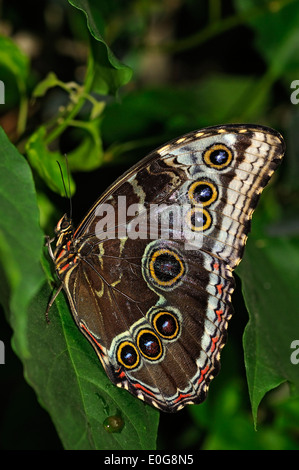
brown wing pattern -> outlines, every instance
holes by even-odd
[[[240,261],[250,228],[251,217],[261,193],[284,154],[283,138],[275,131],[259,126],[232,125],[215,127],[193,132],[173,141],[152,153],[117,181],[93,206],[74,234],[64,218],[57,226],[58,240],[54,257],[57,271],[70,302],[74,318],[78,326],[94,347],[110,379],[117,385],[127,389],[139,398],[165,411],[175,412],[190,403],[199,403],[205,399],[211,379],[218,373],[220,366],[220,352],[226,341],[228,321],[232,315],[231,297],[234,287],[233,270]]]

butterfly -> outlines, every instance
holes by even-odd
[[[228,322],[232,315],[231,297],[235,286],[233,271],[241,260],[250,227],[252,215],[262,191],[284,156],[285,146],[282,136],[276,131],[266,127],[255,125],[232,124],[210,127],[192,132],[174,140],[152,152],[115,181],[93,205],[76,230],[67,215],[62,216],[56,227],[56,245],[53,252],[50,240],[48,246],[61,286],[67,295],[73,317],[78,327],[93,347],[110,380],[116,385],[124,388],[140,399],[163,411],[176,412],[188,404],[199,404],[206,398],[210,382],[220,370],[220,353],[226,341]]]

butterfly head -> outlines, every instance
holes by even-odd
[[[68,214],[64,214],[58,222],[55,228],[55,233],[56,233],[58,238],[60,237],[58,236],[71,232],[69,231],[73,232],[72,221],[67,215]]]
[[[70,257],[72,258],[74,254],[73,251],[73,247],[74,231],[71,219],[65,214],[64,214],[57,224],[55,228],[56,238],[56,247],[52,257],[55,263],[57,273],[60,278],[64,276],[61,275],[66,271],[66,269],[69,265]]]

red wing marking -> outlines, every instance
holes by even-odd
[[[199,380],[198,379],[198,384],[201,383],[204,378],[204,375],[208,372],[209,368],[208,364],[201,372],[201,376]]]
[[[134,384],[134,388],[143,390],[145,393],[154,397],[156,396],[156,394],[151,392],[145,387],[140,384],[136,383],[138,384]]]
[[[220,284],[216,285],[217,291],[218,289],[218,294],[221,295],[222,294],[223,284]]]
[[[174,400],[174,403],[176,403],[180,401],[185,398],[187,398],[191,396],[190,394],[182,394],[180,393],[178,397]]]
[[[80,326],[88,335],[97,346],[99,348],[99,352],[100,352],[102,356],[105,356],[105,354],[102,347],[92,334],[90,332],[86,326],[82,323],[80,323]]]
[[[219,323],[221,321],[221,317],[223,313],[223,310],[218,310],[214,311],[216,312],[218,319]]]
[[[212,353],[215,349],[215,345],[216,343],[219,339],[219,338],[217,335],[216,337],[212,338],[212,343],[213,343],[211,347],[211,351]]]
[[[62,249],[58,255],[56,259],[57,260],[62,256],[65,254],[65,249]]]

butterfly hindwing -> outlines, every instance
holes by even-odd
[[[188,134],[156,150],[115,182],[93,206],[74,234],[63,244],[60,222],[57,230],[60,235],[58,247],[54,255],[57,270],[69,299],[74,318],[78,326],[94,347],[110,379],[117,385],[125,388],[138,397],[165,411],[176,411],[189,403],[199,403],[205,399],[210,381],[219,371],[221,350],[226,341],[228,321],[232,315],[231,298],[234,287],[233,270],[240,261],[249,231],[252,214],[261,193],[284,154],[283,140],[277,132],[260,126],[232,125],[214,127]]]

